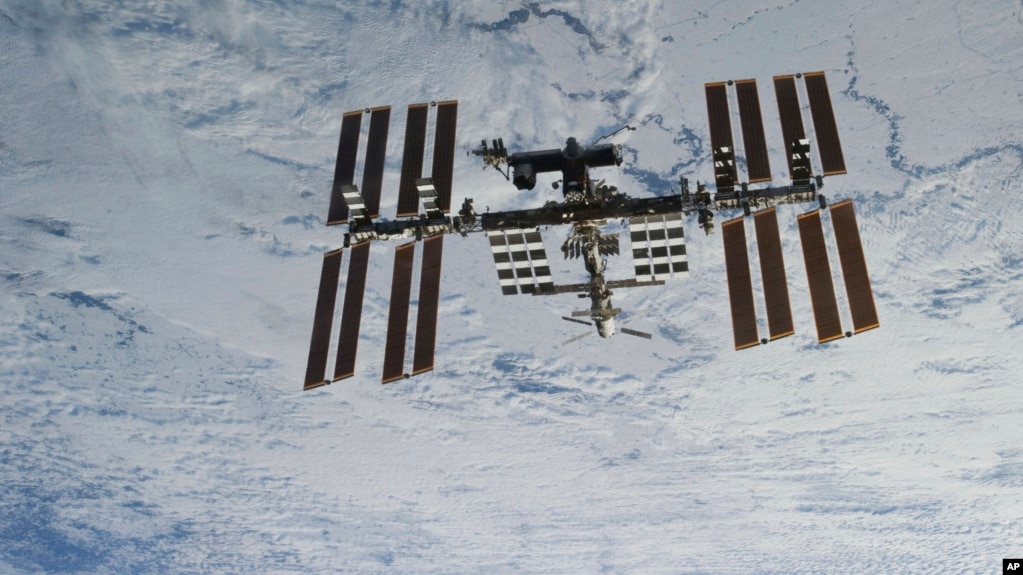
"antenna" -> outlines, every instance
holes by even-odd
[[[614,136],[623,131],[634,131],[637,129],[629,125],[624,126],[614,131],[604,135],[598,138],[591,143],[596,144],[605,139],[608,139]]]

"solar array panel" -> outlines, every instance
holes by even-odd
[[[814,129],[816,136],[824,176],[846,173],[846,169],[829,91],[824,72],[812,72],[803,75],[810,106]]]
[[[722,223],[722,235],[724,245],[729,296],[732,318],[734,341],[736,350],[744,349],[760,343],[758,334],[746,238],[743,218],[739,217]]]
[[[722,82],[706,83],[705,90],[711,139],[712,149],[733,148],[733,142],[726,84]]]
[[[777,216],[775,207],[755,212],[754,220],[760,265],[764,291],[770,339],[773,340],[793,334],[794,330]]]
[[[830,210],[838,251],[855,333],[871,329],[879,326],[879,322],[859,233],[852,201],[846,200],[830,206]]]
[[[404,365],[409,316],[411,283],[413,271],[415,241],[396,247],[393,271],[387,334],[385,344],[382,383],[388,383],[404,377]]]
[[[749,181],[753,183],[771,180],[771,172],[757,87],[754,79],[735,81],[743,141]]]
[[[805,265],[807,272],[809,290],[819,342],[823,343],[843,337],[841,324],[819,211],[815,210],[797,217]]]
[[[397,217],[405,217],[418,215],[419,199],[414,181],[421,177],[423,164],[429,105],[424,103],[409,105],[407,116],[399,191],[397,207]]]
[[[368,217],[375,218],[379,216],[379,208],[385,162],[391,109],[389,105],[371,109],[371,115],[361,193],[365,203]]]
[[[317,300],[314,316],[314,320],[304,386],[307,390],[326,384],[325,374],[328,357],[337,291],[343,254],[343,250],[339,249],[324,254]]]
[[[794,75],[774,76],[774,84],[782,131],[785,149],[790,175],[793,180],[801,179],[794,169],[793,162],[793,144],[806,139]]]
[[[711,145],[715,163],[715,172],[718,188],[722,189],[735,185],[736,173],[734,163],[734,146],[733,142],[726,84],[722,82],[705,84],[705,90],[711,139]]]
[[[369,241],[351,245],[347,280],[345,284],[345,295],[342,311],[342,315],[334,373],[332,381],[337,381],[354,375],[355,363],[368,264],[369,248]]]
[[[348,208],[342,196],[342,186],[353,184],[361,125],[362,111],[344,113],[342,120],[334,177],[328,215],[327,225],[346,223],[348,218]]]
[[[449,214],[452,188],[453,163],[456,140],[457,110],[458,101],[447,101],[437,103],[436,129],[433,155],[432,178],[438,193],[441,211]]]
[[[443,240],[443,234],[423,239],[423,255],[422,259],[420,288],[415,331],[415,340],[412,375],[422,373],[433,369],[436,338],[436,331],[439,301]]]

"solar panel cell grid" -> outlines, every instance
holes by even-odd
[[[792,158],[794,142],[805,139],[805,134],[794,75],[774,76],[774,84],[788,166],[791,178],[796,179]]]
[[[453,163],[456,140],[457,110],[457,101],[450,101],[437,104],[437,115],[432,172],[431,176],[438,192],[440,208],[445,213],[449,213],[452,188]]]
[[[831,98],[824,72],[804,73],[804,79],[819,150],[820,159],[824,175],[834,175],[846,173],[846,169],[833,109]]]
[[[389,129],[391,106],[383,106],[372,110],[363,175],[361,192],[370,218],[375,218],[379,216],[379,206],[386,156],[386,147]]]
[[[770,336],[772,340],[793,334],[794,330],[789,297],[776,210],[771,208],[755,213],[754,218],[758,250]]]
[[[396,247],[395,254],[387,334],[385,344],[385,350],[382,383],[387,383],[400,379],[404,376],[404,365],[410,303],[410,295],[415,242]]]
[[[353,184],[361,125],[362,111],[344,113],[342,120],[338,150],[328,216],[327,225],[334,225],[348,222],[348,208],[342,196],[342,186]]]
[[[413,104],[408,107],[403,153],[401,174],[397,207],[397,217],[406,217],[418,214],[419,200],[418,194],[415,184],[416,179],[422,177],[422,172],[427,124],[428,104]]]
[[[851,313],[855,333],[878,327],[879,322],[852,202],[850,199],[830,206],[830,211]]]
[[[735,349],[739,350],[759,344],[747,246],[743,220],[741,217],[722,223],[722,232],[725,254],[730,305],[731,309]]]
[[[415,345],[413,355],[413,375],[432,370],[434,366],[434,359],[441,273],[443,234],[423,240],[423,254],[421,272],[420,290],[415,331]]]
[[[332,380],[337,381],[354,375],[356,355],[367,272],[369,251],[369,242],[362,242],[351,247],[348,274],[345,286],[345,293],[334,374]]]
[[[771,173],[762,116],[757,88],[755,80],[742,80],[735,83],[740,115],[740,120],[749,181],[753,183],[771,180]]]
[[[840,318],[828,258],[819,211],[814,211],[797,217],[805,265],[807,272],[809,290],[819,342],[822,343],[843,337]]]
[[[712,153],[716,155],[723,149],[727,149],[730,153],[734,153],[734,149],[728,103],[726,84],[722,82],[705,84],[705,90],[711,139]],[[733,184],[736,176],[734,162],[719,161],[718,157],[715,157],[715,172],[720,186]]]

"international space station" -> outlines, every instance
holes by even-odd
[[[573,293],[590,302],[589,309],[571,312],[564,320],[593,326],[603,339],[621,333],[650,339],[650,334],[615,325],[621,310],[612,304],[613,290],[660,285],[689,275],[683,224],[693,215],[706,236],[714,232],[717,212],[739,213],[721,224],[735,350],[748,348],[795,333],[775,207],[780,204],[812,204],[812,210],[796,216],[818,341],[824,343],[880,326],[851,199],[829,205],[820,191],[826,177],[847,173],[824,72],[775,76],[773,80],[790,182],[773,186],[756,80],[750,79],[705,84],[714,174],[713,194],[700,182],[692,192],[687,177],[680,177],[678,192],[656,197],[634,197],[591,177],[590,170],[622,165],[622,145],[597,141],[587,145],[569,137],[562,148],[509,153],[500,137],[469,151],[500,173],[519,190],[534,189],[539,173],[559,173],[562,198],[531,209],[476,213],[472,198],[465,198],[456,215],[451,215],[452,179],[456,144],[457,100],[408,105],[396,214],[392,220],[379,216],[391,106],[352,111],[343,114],[327,226],[346,226],[342,247],[324,254],[304,388],[313,389],[354,375],[371,242],[396,240],[382,378],[384,384],[433,370],[444,236],[484,234],[488,239],[502,294],[544,296]],[[589,278],[585,283],[555,285],[541,232],[557,226],[569,227],[562,249],[564,259],[581,259]],[[831,220],[852,322],[852,330],[843,331],[821,215]],[[745,218],[753,217],[769,337],[760,338],[745,226]],[[633,259],[632,278],[607,278],[607,258],[620,255],[619,236],[606,230],[613,221],[627,222]],[[816,143],[814,153],[806,133],[801,93],[805,95]],[[739,147],[733,138],[731,105],[737,104],[741,138]],[[411,293],[416,266],[419,270],[418,296],[413,314]],[[362,158],[361,187],[355,184],[358,160]],[[347,277],[340,288],[341,271],[347,258]],[[413,341],[411,365],[406,359],[408,341]],[[343,293],[340,315],[336,313],[337,298]]]

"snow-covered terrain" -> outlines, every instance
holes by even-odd
[[[777,0],[487,2],[271,0],[0,0],[0,573],[991,573],[1023,551],[1023,207],[1023,4],[1017,0],[860,2]],[[483,237],[446,239],[436,371],[388,386],[379,385],[393,245],[373,246],[357,377],[307,393],[301,391],[322,252],[341,244],[341,233],[324,224],[342,111],[384,104],[395,106],[383,213],[393,213],[406,103],[460,99],[455,198],[474,197],[478,208],[526,208],[556,196],[547,184],[522,194],[463,152],[481,139],[501,136],[513,151],[561,146],[568,135],[588,141],[626,123],[640,127],[624,136],[628,167],[593,174],[635,196],[665,194],[680,178],[712,179],[703,84],[710,81],[757,78],[776,183],[785,181],[771,75],[826,70],[850,174],[825,180],[828,199],[854,198],[882,327],[832,344],[816,344],[795,220],[803,206],[778,208],[797,335],[742,352],[733,352],[721,240],[687,221],[690,278],[661,287],[619,291],[615,299],[653,339],[592,337],[561,347],[583,327],[559,320],[576,298],[502,298]]]

